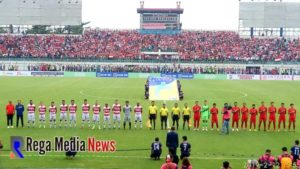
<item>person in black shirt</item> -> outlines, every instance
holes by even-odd
[[[191,146],[189,142],[188,144],[187,137],[188,136],[184,136],[182,137],[183,141],[180,145],[181,154],[180,157],[181,161],[184,157],[188,157],[190,156]]]
[[[159,160],[162,152],[162,145],[159,141],[159,138],[157,137],[156,136],[155,140],[151,145],[151,153],[150,157],[153,158],[155,159],[153,160]]]

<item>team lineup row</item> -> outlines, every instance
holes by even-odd
[[[269,121],[268,127],[269,131],[271,126],[273,123],[273,130],[275,130],[276,117],[277,111],[279,115],[278,124],[278,130],[280,130],[281,124],[283,122],[283,128],[286,129],[286,114],[289,114],[289,130],[292,126],[295,131],[296,113],[296,109],[292,103],[288,109],[286,108],[283,102],[278,109],[274,106],[274,102],[271,102],[269,107],[265,106],[264,102],[261,102],[261,106],[257,109],[255,104],[252,104],[251,108],[247,107],[245,102],[240,108],[235,101],[233,107],[225,103],[222,112],[218,110],[216,103],[213,103],[211,109],[208,105],[208,101],[206,99],[201,106],[197,100],[191,109],[186,102],[183,108],[179,108],[178,103],[174,104],[170,112],[165,103],[164,102],[159,110],[153,100],[148,108],[150,130],[151,129],[155,129],[157,116],[159,113],[161,124],[161,129],[167,129],[169,113],[170,115],[171,113],[172,125],[179,127],[178,121],[182,116],[183,120],[183,130],[187,124],[188,130],[192,126],[191,121],[193,112],[194,130],[199,130],[200,126],[200,119],[202,122],[202,131],[208,131],[208,120],[211,119],[211,129],[219,128],[218,119],[218,115],[219,113],[223,114],[223,122],[228,116],[232,118],[232,131],[238,131],[239,127],[239,121],[241,121],[241,128],[246,129],[247,127],[248,119],[250,119],[250,131],[252,130],[256,131],[256,123],[257,115],[259,115],[259,131],[262,125],[265,132],[266,130],[266,122]],[[142,120],[143,107],[138,103],[132,108],[129,103],[129,101],[125,101],[125,105],[122,107],[117,99],[111,108],[106,102],[102,109],[97,100],[93,106],[88,105],[87,99],[85,99],[81,107],[82,115],[82,122],[81,127],[84,127],[86,122],[90,128],[90,111],[93,112],[92,122],[93,122],[92,128],[94,129],[97,124],[99,129],[101,128],[100,123],[100,112],[103,111],[103,127],[114,128],[118,127],[120,130],[121,124],[121,112],[124,112],[124,119],[123,126],[125,129],[127,121],[129,124],[129,128],[131,128],[131,114],[133,111],[135,116],[134,125],[136,129],[138,122],[141,128],[143,127]],[[59,107],[60,117],[59,121],[60,121],[59,127],[65,126],[76,127],[76,118],[77,106],[73,99],[68,106],[65,101],[63,99]],[[28,127],[35,127],[35,112],[38,111],[40,127],[45,127],[47,108],[42,101],[37,108],[31,99],[27,107]],[[10,100],[6,107],[8,128],[12,127],[12,119],[15,111],[17,113],[17,127],[20,118],[23,127],[23,117],[24,107],[19,99],[17,106],[14,106]],[[50,116],[50,127],[56,127],[56,117],[58,110],[53,101],[52,102],[48,109]],[[110,118],[112,111],[113,123],[113,127]],[[69,112],[69,124],[67,123],[68,117]]]

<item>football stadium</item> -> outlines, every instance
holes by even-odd
[[[0,169],[21,168],[40,169],[44,168],[93,169],[274,169],[300,169],[300,128],[298,110],[300,103],[300,2],[289,0],[192,0],[147,0],[143,1],[119,0],[90,1],[86,0],[0,0]],[[200,10],[204,10],[208,13],[203,17]]]

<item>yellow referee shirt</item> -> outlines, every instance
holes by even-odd
[[[180,113],[180,108],[179,107],[175,108],[177,107],[173,107],[172,110],[173,115],[179,115]]]
[[[149,114],[156,114],[157,112],[157,106],[149,106]]]
[[[183,115],[190,115],[191,114],[191,110],[188,106],[187,109],[185,106],[183,109]]]
[[[161,108],[160,111],[160,115],[163,116],[167,116],[169,111],[168,112],[168,108]]]

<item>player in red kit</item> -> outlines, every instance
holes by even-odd
[[[268,109],[269,115],[269,119],[268,130],[270,130],[270,127],[273,122],[273,129],[275,132],[276,128],[276,114],[277,110],[275,106],[274,107],[274,102],[271,102],[271,104],[269,108]]]
[[[254,131],[256,131],[256,117],[258,113],[257,109],[255,108],[255,104],[252,104],[252,108],[249,110],[250,116],[250,128],[249,130],[250,132],[253,126]]]
[[[232,131],[234,131],[234,130],[238,131],[239,122],[240,114],[240,109],[237,105],[237,102],[234,102],[234,106],[232,108],[232,114],[233,118],[232,123]],[[236,130],[234,127],[235,123],[236,125]]]
[[[213,107],[210,109],[211,117],[212,117],[211,122],[211,130],[215,129],[214,128],[214,124],[216,124],[217,130],[218,131],[219,131],[218,120],[218,113],[219,111],[217,107],[216,108],[216,103],[213,103]]]
[[[294,108],[294,104],[292,103],[291,102],[290,107],[288,110],[289,118],[289,126],[288,127],[290,132],[291,124],[293,124],[293,130],[295,133],[295,128],[296,114],[296,109]]]
[[[264,102],[261,102],[261,106],[259,108],[259,132],[260,130],[262,122],[264,126],[264,131],[266,131],[266,127],[267,113],[267,107],[265,107]]]
[[[278,127],[278,131],[280,131],[280,128],[282,122],[283,124],[284,131],[286,128],[286,116],[287,110],[284,105],[284,103],[281,103],[281,107],[278,109],[279,119]]]
[[[194,119],[194,130],[199,130],[200,122],[200,116],[201,106],[200,106],[198,101],[196,101],[194,107],[193,105]]]
[[[249,110],[246,105],[246,103],[243,103],[243,105],[241,109],[242,118],[241,119],[241,128],[243,129],[247,129],[248,118]]]

